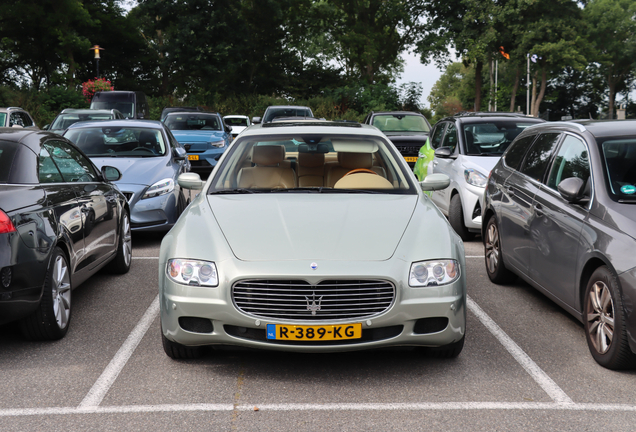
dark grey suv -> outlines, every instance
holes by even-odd
[[[610,369],[625,369],[636,365],[636,232],[636,121],[623,120],[606,122],[588,121],[545,123],[526,128],[514,141],[492,171],[485,192],[483,236],[487,274],[494,283],[506,283],[519,276],[553,300],[583,323],[591,353],[598,363]]]

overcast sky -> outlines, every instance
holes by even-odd
[[[417,82],[421,84],[423,89],[422,96],[420,100],[422,107],[430,107],[427,98],[433,86],[442,74],[442,71],[438,70],[434,63],[427,65],[420,64],[419,56],[411,53],[403,53],[402,58],[406,60],[404,71],[397,81],[398,85],[409,82]]]

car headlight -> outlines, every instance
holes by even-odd
[[[170,193],[174,190],[174,183],[173,179],[168,178],[159,181],[155,183],[147,189],[141,199],[145,199],[154,197]]]
[[[483,174],[473,169],[465,169],[464,174],[466,182],[472,185],[479,187],[485,187],[487,183],[487,177]]]
[[[215,264],[212,262],[198,260],[178,259],[169,259],[167,266],[167,274],[170,279],[175,282],[181,284],[193,286],[199,286],[214,287],[218,285],[218,278]]]
[[[214,147],[221,148],[225,146],[225,141],[223,140],[219,141],[214,141],[207,143],[211,146]]]
[[[448,284],[457,280],[460,275],[460,270],[459,263],[455,260],[431,260],[412,263],[410,270],[409,281],[409,286],[416,287],[436,286]]]

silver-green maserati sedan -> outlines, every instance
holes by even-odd
[[[253,126],[242,133],[222,156],[206,183],[195,173],[184,173],[177,179],[182,188],[201,190],[162,242],[159,263],[159,283],[163,348],[168,356],[177,359],[197,357],[204,345],[229,345],[274,350],[317,352],[357,350],[391,346],[415,346],[434,356],[450,358],[459,355],[463,347],[466,321],[466,275],[463,243],[425,192],[447,187],[450,179],[442,174],[432,174],[419,183],[398,151],[377,128],[356,123],[292,120]]]

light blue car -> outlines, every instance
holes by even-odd
[[[224,123],[222,115],[218,113],[196,112],[175,112],[167,114],[162,121],[172,133],[177,140],[183,145],[188,153],[188,159],[191,164],[192,171],[210,173],[217,162],[232,141],[231,132],[232,128]]]

